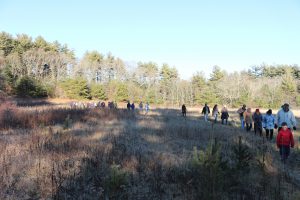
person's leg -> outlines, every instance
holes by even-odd
[[[225,124],[227,125],[228,121],[227,117],[225,120]]]
[[[241,124],[241,128],[244,129],[244,118],[242,117],[240,118]]]
[[[260,125],[258,128],[261,138],[263,136],[262,131],[262,127]]]
[[[284,146],[282,145],[280,145],[279,150],[281,161],[284,161],[284,155],[283,157],[284,153]]]
[[[270,130],[269,129],[265,129],[266,133],[266,138],[269,139],[269,134]]]
[[[270,130],[270,138],[268,139],[272,140],[273,138],[273,131],[275,130],[271,129]]]
[[[289,157],[290,153],[290,146],[285,146],[285,159],[287,159]]]
[[[255,136],[257,131],[257,126],[255,122],[254,125],[254,130]]]
[[[205,121],[208,121],[207,117],[209,116],[206,114],[204,114]]]
[[[250,124],[246,122],[246,130],[248,133],[250,125]]]

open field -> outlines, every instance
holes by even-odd
[[[200,116],[200,109],[188,109],[188,118],[182,118],[179,109],[170,109],[154,108],[146,115],[137,111],[133,112],[122,109],[115,110],[103,109],[71,109],[63,102],[46,101],[31,107],[10,105],[6,103],[0,105],[1,134],[0,139],[0,166],[1,170],[0,185],[0,199],[271,199],[300,199],[300,147],[298,143],[299,133],[295,133],[296,146],[293,150],[287,164],[283,165],[280,161],[279,154],[274,142],[269,142],[253,133],[247,133],[238,129],[238,120],[234,109],[230,111],[231,125],[227,126],[204,121]]]

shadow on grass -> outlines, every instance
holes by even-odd
[[[205,199],[245,199],[280,199],[286,196],[286,192],[279,193],[284,187],[289,193],[288,199],[292,199],[292,195],[299,190],[299,186],[287,179],[276,182],[280,173],[272,173],[266,169],[268,162],[273,162],[274,151],[271,143],[266,142],[262,137],[255,136],[253,132],[242,132],[240,128],[203,121],[196,115],[183,118],[178,110],[168,109],[158,109],[148,115],[142,115],[125,110],[118,111],[117,115],[123,115],[115,118],[123,123],[113,124],[110,130],[116,134],[107,134],[93,142],[93,145],[88,145],[82,150],[88,152],[81,162],[79,173],[66,177],[61,184],[56,185],[56,193],[52,198],[83,199]],[[254,158],[251,162],[252,170],[247,174],[235,174],[232,156],[232,149],[238,142],[239,137],[243,139],[243,143],[252,153]],[[199,168],[194,168],[192,164],[194,147],[209,153]],[[220,145],[219,154],[214,154],[207,150],[213,141],[218,141]],[[293,190],[285,187],[293,184]],[[87,134],[93,136],[93,130]],[[228,163],[221,167],[223,161]],[[204,172],[198,169],[209,170]],[[245,173],[241,169],[239,173]],[[269,180],[273,183],[265,183]],[[74,131],[75,136],[78,130]]]
[[[299,191],[299,184],[286,174],[281,176],[282,167],[278,161],[279,156],[272,142],[268,142],[261,137],[255,136],[253,132],[244,132],[238,127],[209,122],[204,122],[199,113],[188,113],[188,117],[182,117],[180,111],[175,109],[160,109],[154,110],[145,115],[137,111],[100,109],[87,110],[83,109],[73,110],[65,108],[55,108],[24,112],[20,119],[33,123],[32,127],[41,124],[50,131],[42,136],[37,131],[31,138],[31,155],[37,154],[52,157],[47,163],[50,167],[50,171],[43,174],[45,188],[39,188],[39,182],[30,197],[35,198],[70,199],[279,199],[292,199],[292,195]],[[249,164],[249,171],[244,170],[245,166],[242,161],[245,155],[243,148],[248,150],[253,158]],[[51,131],[52,124],[65,127],[59,131]],[[38,196],[43,191],[45,196]],[[243,146],[238,146],[241,140]],[[42,168],[37,170],[40,174]],[[294,168],[298,163],[293,163]],[[285,168],[290,168],[289,164]]]

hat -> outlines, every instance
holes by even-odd
[[[286,122],[282,122],[281,126],[287,126],[287,123]]]

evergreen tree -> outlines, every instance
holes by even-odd
[[[97,99],[101,100],[105,100],[107,99],[103,86],[100,84],[92,83],[90,87],[91,93],[91,97]]]
[[[91,98],[90,91],[88,84],[86,80],[82,78],[78,78],[76,79],[67,79],[61,82],[61,86],[66,94],[67,97],[75,99],[89,99]]]

